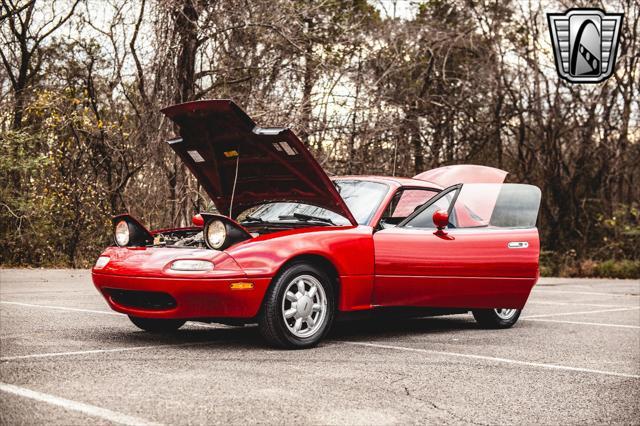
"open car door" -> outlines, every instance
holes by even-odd
[[[374,233],[375,266],[374,303],[381,306],[409,306],[455,308],[522,308],[538,276],[539,240],[536,222],[540,201],[540,191],[536,186],[517,184],[461,184],[446,189],[396,227]],[[434,211],[443,210],[448,213],[449,226],[438,232],[433,220]]]

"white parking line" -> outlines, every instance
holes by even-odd
[[[520,320],[529,321],[549,322],[556,323],[560,323],[582,325],[600,326],[607,327],[625,328],[634,329],[640,329],[640,326],[628,325],[619,324],[601,323],[589,322],[573,321],[559,320],[536,318],[523,318]]]
[[[445,351],[440,351],[425,349],[370,343],[345,341],[341,343],[354,345],[404,351],[440,355],[451,357],[457,357],[502,363],[528,366],[548,369],[570,371],[620,377],[629,378],[640,379],[640,375],[615,372],[609,371],[575,367],[553,364],[530,362],[504,358],[487,356]]]
[[[1,304],[6,304],[20,306],[42,308],[47,309],[62,310],[75,312],[79,312],[101,314],[121,316],[128,316],[125,314],[113,311],[109,311],[95,310],[66,307],[46,305],[32,304],[25,303],[4,301],[0,301]],[[222,328],[213,324],[193,322],[189,321],[187,324],[199,327],[208,328]]]
[[[141,350],[162,348],[196,346],[217,343],[214,341],[207,341],[205,342],[197,342],[174,344],[153,345],[130,347],[107,349],[102,349],[78,351],[33,354],[25,355],[4,357],[0,358],[1,362],[25,359],[40,358],[54,357],[80,355],[120,352]]]
[[[640,297],[640,294],[631,294],[613,293],[597,292],[581,291],[561,290],[557,290],[542,288],[534,287],[533,293],[541,292],[546,293],[556,293],[571,294],[590,295],[605,296],[628,297]]]
[[[80,402],[62,398],[52,395],[34,391],[21,387],[4,383],[0,383],[0,391],[61,407],[65,409],[82,413],[92,417],[97,417],[117,424],[142,426],[159,425],[159,423],[151,422],[147,420],[117,412],[100,407]]]
[[[522,319],[539,318],[557,316],[577,315],[586,314],[604,313],[611,312],[617,312],[626,311],[639,310],[640,307],[632,307],[628,308],[606,309],[602,310],[580,311],[572,312],[556,313],[546,314],[528,315],[520,318]]]
[[[0,301],[1,304],[14,305],[18,306],[33,307],[49,309],[62,310],[80,312],[101,314],[108,315],[115,315],[122,316],[126,314],[116,312],[108,311],[95,310],[85,309],[66,307],[55,306],[34,304],[15,302],[4,301]]]
[[[191,322],[187,322],[186,324],[199,327],[206,328],[217,329],[221,329],[225,327],[226,326],[219,326],[215,324],[205,323],[193,322],[189,321]]]

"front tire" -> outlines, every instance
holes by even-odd
[[[503,329],[512,327],[517,321],[522,311],[518,309],[500,309],[495,309],[472,310],[472,314],[479,325],[485,328],[498,329]]]
[[[168,319],[157,319],[137,317],[129,315],[129,318],[134,325],[143,330],[148,332],[161,333],[165,333],[172,332],[178,330],[181,326],[185,324],[186,320]]]
[[[298,349],[309,348],[317,345],[330,328],[333,321],[335,310],[334,288],[331,280],[323,270],[311,264],[299,262],[293,264],[275,278],[265,297],[259,319],[259,329],[261,334],[269,344],[276,347]]]

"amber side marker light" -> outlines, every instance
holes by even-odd
[[[231,283],[230,285],[230,289],[233,290],[249,290],[254,288],[254,284],[249,282],[238,282],[236,283]]]

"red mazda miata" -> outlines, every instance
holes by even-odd
[[[539,239],[536,223],[541,194],[536,186],[504,183],[506,171],[475,165],[448,166],[428,171],[411,178],[372,176],[328,177],[303,144],[288,128],[260,128],[230,100],[209,100],[176,105],[162,110],[180,129],[180,137],[168,142],[212,199],[219,213],[196,214],[192,227],[150,231],[128,214],[114,217],[114,245],[102,252],[92,271],[93,282],[114,310],[127,314],[135,325],[146,331],[169,331],[179,329],[187,320],[233,324],[258,323],[261,334],[271,345],[293,348],[313,347],[328,332],[337,314],[388,308],[408,308],[417,316],[471,312],[482,327],[505,328],[514,325],[538,277]]]

